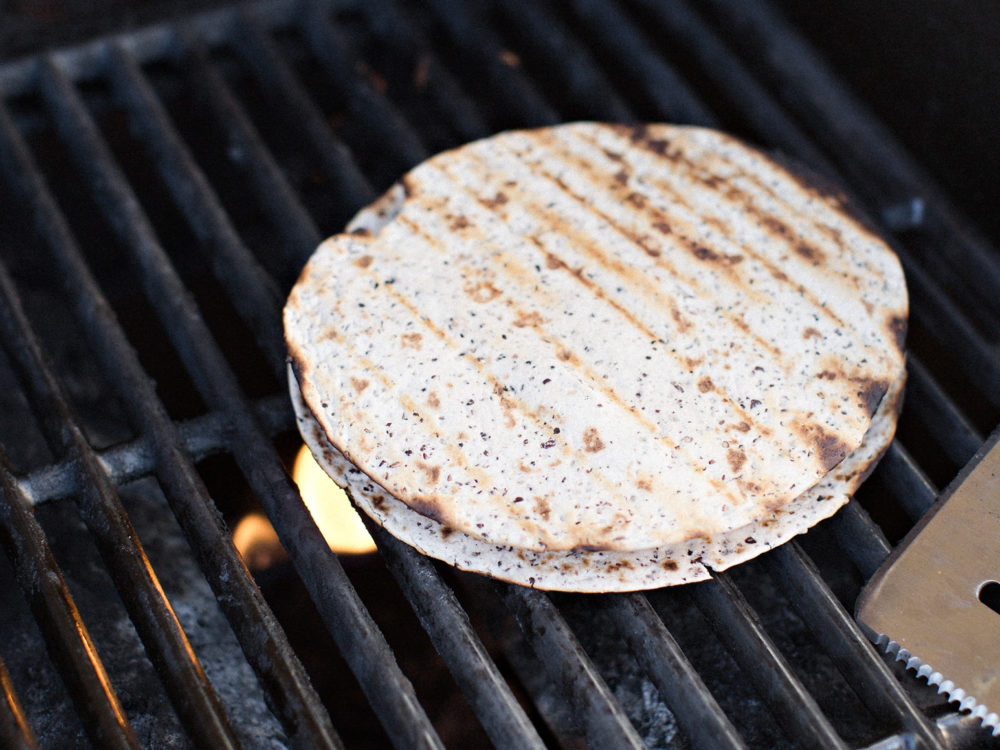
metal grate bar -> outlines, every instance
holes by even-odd
[[[176,617],[108,476],[100,465],[73,416],[66,396],[47,363],[20,303],[13,282],[0,263],[0,335],[36,413],[41,415],[41,425],[53,452],[74,462],[82,480],[82,491],[76,497],[80,513],[93,537],[120,596],[183,724],[200,746],[214,748],[238,747],[239,743],[222,706]]]
[[[555,77],[554,86],[560,90],[560,99],[585,112],[587,117],[617,122],[633,122],[636,118],[628,104],[622,99],[591,56],[589,50],[569,33],[562,21],[542,5],[535,2],[521,1],[498,3],[496,9],[513,28],[513,37],[536,58],[545,75]]]
[[[603,748],[643,748],[643,742],[559,611],[544,592],[513,585],[497,583],[497,587],[506,605],[518,622],[527,640],[549,674],[551,681],[565,691],[575,712],[578,724],[583,727],[589,746]]]
[[[477,79],[477,93],[489,92],[491,105],[502,111],[504,123],[515,122],[519,128],[554,124],[562,120],[559,114],[541,94],[533,81],[526,76],[492,30],[474,19],[465,3],[442,0],[433,0],[428,4],[434,16],[435,29],[440,28],[449,41],[460,53],[462,65],[474,68],[481,79]]]
[[[243,62],[252,70],[267,92],[270,102],[282,109],[282,122],[297,129],[319,158],[324,176],[332,181],[344,214],[348,216],[377,197],[358,167],[350,150],[333,133],[319,110],[258,21],[249,12],[242,14],[234,35],[234,42]]]
[[[0,449],[0,542],[9,558],[17,580],[43,635],[48,652],[57,665],[91,741],[97,746],[111,748],[139,748],[138,743],[91,637],[83,621],[48,545],[44,531],[34,516],[29,500],[20,492],[5,455]]]
[[[895,495],[911,519],[915,521],[922,517],[936,499],[938,490],[897,439],[890,446],[880,465],[880,471],[884,472]]]
[[[765,89],[730,51],[710,27],[683,3],[662,4],[651,0],[635,0],[645,13],[652,15],[664,37],[671,44],[679,46],[698,64],[699,68],[721,92],[726,102],[737,109],[752,129],[765,138],[772,145],[779,145],[813,168],[833,177],[838,172],[820,149],[795,125]]]
[[[927,238],[925,257],[933,258],[936,273],[950,267],[962,274],[962,284],[954,291],[966,294],[974,289],[979,303],[995,311],[1000,299],[1000,263],[991,247],[975,233],[891,134],[831,74],[820,59],[785,21],[765,3],[743,3],[726,0],[712,0],[705,5],[730,28],[747,56],[758,62],[774,90],[788,107],[810,126],[810,130],[839,160],[858,185],[866,190],[871,201],[884,208],[919,200],[925,216],[920,228]]]
[[[380,551],[438,651],[442,656],[494,745],[499,748],[513,747],[542,748],[544,744],[470,624],[468,617],[452,591],[443,581],[430,560],[381,529],[376,529],[376,537]]]
[[[156,470],[156,457],[154,448],[148,437],[140,437],[135,440],[119,444],[97,453],[97,459],[115,487],[136,479],[154,474]],[[46,465],[19,479],[19,486],[34,505],[65,498],[84,489],[84,482],[72,460],[66,460]],[[195,464],[210,455],[220,453],[228,447],[227,428],[224,415],[214,412],[175,425],[181,449]],[[289,411],[286,395],[276,395],[259,400],[252,407],[258,421],[269,436],[294,428],[294,417]]]
[[[262,206],[268,213],[272,223],[284,236],[287,242],[286,255],[297,267],[315,248],[322,237],[314,221],[297,199],[294,192],[248,116],[221,75],[210,62],[208,51],[203,42],[192,34],[180,30],[177,42],[183,64],[189,68],[188,80],[206,104],[231,145],[231,153],[237,154],[240,165],[248,170],[249,177]]]
[[[644,103],[659,117],[672,122],[709,126],[717,125],[717,118],[693,92],[687,83],[646,42],[643,34],[616,5],[598,0],[574,0],[569,6],[572,14],[615,60],[615,64],[627,72]]]
[[[209,255],[214,275],[226,289],[237,311],[257,337],[257,343],[275,365],[275,373],[280,383],[284,375],[284,349],[281,331],[281,298],[277,286],[244,245],[202,172],[179,137],[169,124],[169,117],[142,74],[133,56],[119,44],[112,44],[108,50],[107,73],[117,95],[123,100],[137,134],[150,148],[158,170],[187,217],[200,241],[211,248]]]
[[[714,750],[746,747],[737,731],[707,688],[701,678],[643,594],[630,594],[606,598],[597,604],[607,609],[635,657],[654,683],[661,697],[670,708],[692,746]]]
[[[994,406],[1000,406],[1000,348],[984,339],[957,307],[932,280],[931,274],[913,262],[904,254],[900,254],[911,296],[915,303],[910,312],[912,321],[947,346],[962,362],[964,371]]]
[[[387,644],[307,510],[275,450],[252,415],[226,362],[165,254],[131,190],[71,86],[53,66],[48,73],[52,93],[46,98],[56,115],[61,132],[118,233],[135,254],[149,298],[205,401],[229,416],[234,458],[273,524],[330,632],[395,744],[407,747],[436,747],[440,743],[407,678],[402,674]]]
[[[38,746],[37,739],[28,722],[15,691],[9,674],[2,660],[0,660],[0,690],[2,694],[0,698],[0,745],[11,750],[37,750]]]
[[[299,28],[309,43],[309,48],[321,63],[342,96],[350,113],[365,123],[366,128],[371,129],[373,139],[393,157],[397,174],[401,174],[425,158],[426,150],[420,138],[383,95],[359,79],[350,64],[352,59],[347,42],[329,20],[326,2],[303,0],[304,7],[300,17]]]
[[[835,748],[846,750],[846,746],[821,710],[812,696],[799,680],[739,590],[726,573],[714,573],[714,581],[695,584],[689,588],[696,604],[709,621],[740,668],[766,702],[779,723],[796,746],[828,750]]]
[[[975,453],[984,441],[984,437],[973,427],[919,359],[911,355],[908,359],[907,407],[926,426],[930,435],[940,450],[957,466],[963,466]]]
[[[242,563],[191,461],[183,452],[177,431],[91,274],[63,215],[59,210],[24,143],[7,116],[1,117],[0,158],[11,181],[22,190],[39,235],[50,246],[83,329],[109,380],[118,389],[136,432],[146,436],[155,454],[157,475],[164,487],[166,497],[202,569],[268,695],[274,691],[280,698],[271,706],[293,736],[315,737],[317,746],[335,744],[322,740],[332,732],[328,719],[281,630]]]
[[[415,76],[425,76],[425,81],[422,86],[417,82],[424,95],[430,97],[435,112],[443,115],[454,132],[462,142],[473,140],[488,132],[488,128],[478,109],[471,101],[457,81],[443,64],[415,21],[391,0],[366,3],[367,20],[373,31],[385,44],[410,56],[414,60]]]
[[[879,526],[874,523],[866,511],[855,499],[851,498],[849,502],[827,521],[834,533],[841,547],[847,551],[853,563],[866,579],[870,578],[889,555],[892,548]]]
[[[845,611],[797,542],[793,541],[776,549],[764,561],[774,567],[790,594],[789,599],[802,619],[806,622],[858,697],[877,716],[894,718],[898,725],[918,738],[929,748],[943,748],[936,729],[902,688],[850,616]]]

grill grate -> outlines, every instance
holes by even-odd
[[[234,548],[202,459],[219,454],[231,457],[237,479],[273,522],[297,576],[389,740],[398,747],[442,746],[446,719],[430,714],[420,674],[407,673],[346,565],[330,554],[283,466],[281,442],[295,424],[281,387],[285,370],[280,310],[285,293],[315,245],[404,171],[431,153],[495,131],[574,119],[665,120],[718,126],[799,158],[819,173],[847,181],[867,210],[892,232],[911,287],[910,386],[898,439],[858,498],[812,533],[710,582],[662,592],[602,597],[548,595],[445,570],[383,533],[376,534],[382,557],[486,735],[497,747],[562,745],[706,747],[974,747],[987,735],[874,651],[847,614],[860,587],[999,419],[1000,367],[995,334],[1000,320],[1000,259],[885,130],[853,100],[780,17],[763,5],[714,0],[699,4],[596,0],[405,4],[272,1],[214,12],[0,67],[0,197],[14,214],[0,225],[0,332],[8,358],[0,368],[30,405],[45,445],[34,452],[19,447],[34,426],[0,427],[12,457],[0,456],[0,542],[80,723],[52,740],[42,720],[44,708],[0,639],[0,743],[15,748],[89,739],[96,746],[132,747],[169,741],[137,720],[134,696],[122,695],[102,641],[89,634],[74,578],[39,511],[73,499],[189,743],[215,748],[259,744],[235,716],[228,689],[188,636],[134,526],[124,488],[148,476],[160,487],[279,725],[272,742],[332,748],[363,741],[336,730],[329,696],[319,695],[289,637]],[[81,337],[98,378],[97,394],[88,399],[59,343]],[[52,335],[37,289],[57,298],[77,328]],[[93,402],[125,423],[103,441]],[[154,385],[171,371],[155,353],[163,350],[181,374],[180,386]]]

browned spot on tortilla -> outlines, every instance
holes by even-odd
[[[546,267],[551,270],[556,270],[565,266],[566,264],[560,259],[552,253],[546,253]]]
[[[442,525],[447,525],[446,519],[442,513],[439,504],[433,499],[414,495],[406,501],[406,504],[416,512]]]
[[[428,405],[435,409],[440,407],[440,401],[436,393],[432,391],[428,394],[427,401]]]
[[[813,327],[806,327],[803,331],[803,339],[816,338],[822,338],[821,332],[817,329]]]
[[[529,312],[521,312],[518,316],[512,323],[515,327],[521,328],[540,325],[545,322],[543,318],[537,311],[533,311]]]
[[[561,346],[557,348],[556,355],[559,360],[564,361],[569,361],[573,358],[573,354],[569,350]]]
[[[719,253],[706,246],[700,245],[694,245],[691,250],[692,254],[698,259],[707,262],[717,263],[721,265],[730,266],[734,265],[743,261],[744,257],[741,255],[728,255],[723,253]]]
[[[677,326],[678,330],[682,333],[688,332],[692,326],[691,322],[685,318],[677,307],[671,307],[670,312],[672,318]]]
[[[613,178],[618,184],[623,185],[627,185],[630,175],[626,168],[622,168],[615,174]]]
[[[446,525],[442,525],[439,530],[439,532],[442,538],[445,539],[449,538],[455,531],[452,527]]]
[[[360,394],[362,392],[367,388],[370,383],[370,381],[366,379],[360,379],[351,377],[351,383],[352,387]]]
[[[475,283],[464,286],[465,293],[474,301],[480,303],[487,303],[495,299],[501,295],[501,291],[487,281]]]
[[[594,453],[603,450],[605,446],[603,442],[600,438],[596,428],[591,427],[584,430],[583,437],[584,449],[588,452]]]
[[[760,217],[761,224],[771,233],[783,236],[789,235],[790,231],[786,224],[775,217],[770,215],[765,215]],[[737,191],[735,195],[745,198],[741,191]]]
[[[418,333],[406,333],[401,335],[401,345],[405,348],[421,349],[422,334]]]
[[[661,566],[664,570],[671,571],[676,571],[679,567],[676,561],[671,559],[667,559],[661,562]]]
[[[644,478],[636,480],[636,485],[638,489],[642,490],[647,492],[652,490],[652,484],[650,480]]]
[[[811,424],[799,429],[800,434],[811,442],[819,458],[822,467],[828,471],[841,462],[850,453],[849,446],[838,436],[829,432],[822,426],[818,424]]]
[[[729,449],[727,453],[727,461],[734,472],[738,472],[746,461],[747,457],[744,451],[739,449]]]
[[[437,483],[440,477],[441,470],[441,466],[431,465],[419,461],[415,462],[415,466],[426,475],[431,484]]]
[[[482,200],[483,204],[491,208],[498,208],[509,201],[508,197],[503,191],[498,191],[493,198]]]
[[[665,235],[669,235],[673,231],[671,227],[667,222],[663,221],[655,221],[652,225],[656,230]]]
[[[357,227],[349,233],[356,236],[364,237],[371,236],[371,232],[368,228],[364,227]]]
[[[379,494],[371,496],[371,500],[372,504],[378,511],[385,512],[387,506],[387,502],[384,496]]]
[[[714,384],[709,376],[704,376],[698,381],[697,386],[700,392],[705,393],[714,390]]]
[[[751,425],[745,421],[742,421],[735,425],[735,429],[741,432],[745,433],[750,431]]]
[[[468,218],[463,215],[460,215],[454,219],[449,228],[453,231],[458,231],[462,229],[468,228],[471,224],[468,219]]]
[[[354,265],[362,269],[367,268],[371,265],[374,259],[371,255],[365,255],[361,256],[354,261]]]
[[[829,370],[823,370],[816,376],[820,379],[834,380],[837,379],[837,374]]]
[[[822,263],[825,257],[819,249],[804,243],[800,243],[795,246],[795,252],[804,258],[814,263]]]
[[[645,208],[646,204],[646,199],[641,194],[634,192],[630,192],[625,198],[626,201],[634,207],[641,210]]]
[[[884,380],[870,379],[863,379],[859,381],[859,389],[856,393],[859,399],[859,403],[865,410],[868,415],[873,415],[875,411],[888,389],[888,385]]]
[[[317,338],[317,341],[321,342],[326,341],[335,341],[339,339],[339,336],[337,332],[332,326],[328,326]]]
[[[907,330],[907,319],[903,316],[894,316],[888,321],[889,330],[893,333],[896,346],[900,352],[904,351],[905,341]]]
[[[544,520],[548,520],[551,512],[550,504],[546,498],[536,496],[534,497],[536,513]]]
[[[624,161],[624,157],[621,153],[607,149],[603,149],[606,156],[613,161],[620,162]]]
[[[686,365],[689,370],[693,370],[704,362],[704,357],[695,358],[689,357],[685,357],[684,361]]]

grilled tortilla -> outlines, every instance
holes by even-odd
[[[503,577],[552,588],[553,575],[531,572],[608,561],[634,565],[645,553],[701,576],[706,559],[713,568],[784,540],[833,511],[854,488],[850,480],[807,494],[850,456],[852,477],[862,476],[891,438],[905,370],[902,346],[908,305],[902,271],[891,250],[847,210],[845,203],[743,143],[712,130],[662,125],[636,128],[580,123],[545,129],[504,133],[437,156],[416,168],[341,234],[324,243],[307,265],[286,306],[285,325],[295,384],[319,432],[305,437],[340,483],[349,485],[359,505],[403,539],[445,559],[499,556],[521,572]],[[621,585],[643,587],[680,578],[649,575]],[[428,545],[428,528],[436,539],[461,541]],[[493,563],[469,567],[497,574]]]

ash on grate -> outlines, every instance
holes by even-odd
[[[288,746],[281,726],[265,706],[263,695],[206,581],[201,575],[155,481],[148,479],[131,484],[121,498],[162,584],[189,639],[230,718],[230,722],[246,747],[278,748]],[[64,576],[140,743],[145,748],[184,748],[190,744],[72,501],[61,501],[38,508],[38,515]],[[0,562],[0,651],[32,727],[42,747],[82,748],[90,745],[55,667],[48,657],[38,629],[14,581],[5,559]]]
[[[590,596],[561,595],[553,598],[572,627],[578,639],[647,747],[653,750],[672,750],[686,747],[686,743],[679,732],[674,715],[663,701],[654,685],[648,678],[627,647],[610,617],[602,607],[595,607]]]

